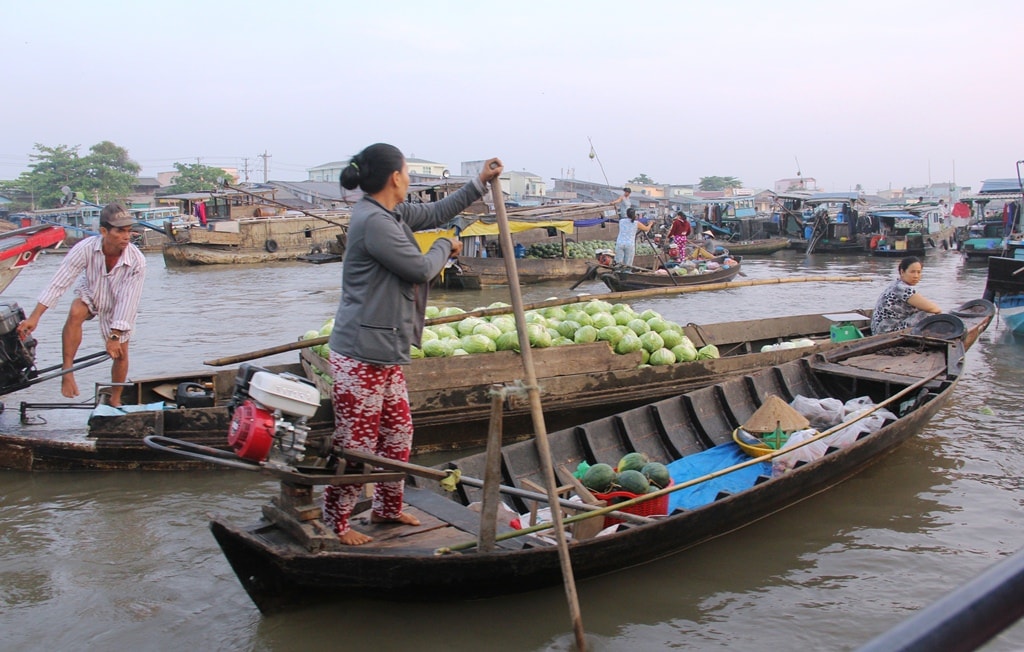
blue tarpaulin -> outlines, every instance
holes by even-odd
[[[752,487],[759,475],[771,475],[771,462],[761,462],[693,486],[673,492],[669,496],[668,514],[679,508],[691,510],[713,502],[720,491],[735,493]],[[729,442],[673,462],[668,466],[673,482],[677,485],[752,459],[737,444]]]

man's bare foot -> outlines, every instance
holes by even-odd
[[[79,396],[79,391],[73,374],[69,373],[62,376],[62,396],[69,398],[73,398]]]
[[[339,535],[339,540],[344,545],[356,546],[365,544],[371,542],[373,539],[369,536],[352,529],[349,529],[346,533]]]
[[[370,519],[372,523],[380,524],[384,524],[388,523],[409,525],[413,526],[417,526],[421,524],[419,520],[414,515],[403,512],[394,518],[386,518],[379,516],[376,514],[372,514]]]

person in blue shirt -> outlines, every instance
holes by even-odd
[[[632,203],[630,199],[631,192],[631,188],[627,187],[623,188],[623,195],[610,202],[613,205],[618,205],[618,209],[620,219],[626,218],[627,210],[632,207]]]
[[[637,231],[646,232],[652,229],[650,225],[636,219],[635,209],[629,208],[626,212],[626,217],[619,220],[619,232],[615,247],[615,258],[618,263],[627,266],[632,266],[635,255]]]

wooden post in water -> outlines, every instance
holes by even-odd
[[[535,435],[535,441],[548,496],[548,502],[551,507],[551,517],[558,548],[564,586],[572,620],[577,648],[584,652],[587,648],[571,562],[561,511],[558,507],[557,487],[532,356],[513,244],[499,178],[491,181],[492,193],[499,229],[499,236],[509,282],[511,301],[520,343],[520,351],[526,377],[526,383]]]

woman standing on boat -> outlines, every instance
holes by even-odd
[[[410,363],[410,345],[419,344],[423,329],[429,282],[440,272],[448,259],[461,253],[461,242],[456,238],[438,238],[424,255],[413,236],[414,231],[441,227],[483,195],[487,183],[499,176],[504,168],[498,159],[487,160],[479,176],[451,195],[436,203],[412,204],[406,201],[410,180],[405,157],[395,146],[380,143],[369,146],[353,157],[341,174],[340,185],[349,190],[359,187],[365,194],[352,210],[345,255],[341,299],[329,343],[335,418],[334,444],[402,461],[409,460],[413,431],[403,366]],[[324,491],[324,519],[345,545],[361,545],[373,538],[350,528],[349,519],[363,485],[327,486]],[[375,484],[371,522],[419,525],[417,517],[402,512],[404,482]]]
[[[626,217],[619,220],[619,230],[615,247],[615,256],[616,262],[626,266],[632,266],[634,260],[636,247],[636,238],[638,230],[645,232],[650,230],[652,226],[637,220],[634,208],[629,208],[626,212]]]
[[[912,326],[929,314],[937,314],[943,312],[937,304],[917,293],[916,287],[921,278],[923,267],[921,260],[913,255],[901,260],[898,269],[898,278],[886,287],[876,304],[872,317],[871,330],[873,334],[885,333],[904,329]]]
[[[679,251],[685,255],[688,237],[691,233],[692,229],[690,224],[682,211],[678,211],[672,223],[668,236],[671,242],[669,244],[674,243],[679,247]]]

